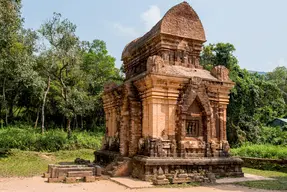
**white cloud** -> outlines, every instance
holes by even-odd
[[[153,5],[149,7],[149,9],[144,12],[140,15],[140,17],[145,26],[145,31],[147,31],[151,29],[161,18],[160,8],[158,6],[154,5]],[[113,26],[117,31],[120,35],[128,37],[133,38],[139,37],[141,33],[138,33],[138,32],[135,28],[127,26],[124,26],[120,23],[115,23]]]
[[[115,23],[113,27],[116,29],[118,29],[116,30],[122,34],[120,35],[122,35],[134,38],[138,36],[138,34],[134,28],[130,27],[123,26],[123,25],[119,23]]]
[[[145,24],[146,30],[150,30],[161,18],[161,12],[159,7],[155,5],[152,5],[148,10],[141,14],[141,18],[144,22]]]

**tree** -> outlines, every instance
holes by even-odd
[[[75,34],[76,26],[68,20],[62,18],[60,14],[56,13],[40,27],[38,32],[22,28],[22,19],[20,16],[21,1],[13,0],[0,0],[0,88],[1,92],[0,99],[0,122],[5,122],[5,125],[18,121],[33,123],[36,129],[40,120],[42,133],[49,127],[65,126],[70,137],[72,128],[77,128],[80,122],[82,129],[86,128],[91,129],[96,125],[102,125],[105,123],[101,98],[103,90],[103,85],[108,81],[115,81],[120,82],[124,79],[119,69],[115,68],[115,58],[109,55],[107,49],[105,42],[100,40],[95,40],[91,42],[82,42]],[[44,38],[44,48],[40,49],[39,42],[39,34]]]
[[[19,113],[24,108],[28,111],[27,105],[29,101],[22,93],[31,93],[33,89],[38,89],[35,87],[39,86],[39,80],[37,72],[34,70],[35,64],[35,57],[33,54],[36,49],[37,34],[31,30],[22,29],[22,20],[20,16],[21,1],[1,0],[0,3],[0,24],[1,22],[0,31],[0,75],[2,95],[0,107],[0,111],[2,111],[1,105],[3,106],[5,115],[5,124],[8,125],[8,121],[13,122],[15,112]]]
[[[10,52],[17,39],[17,33],[20,29],[21,25],[21,20],[20,13],[21,1],[5,0],[0,0],[0,78],[2,83],[1,87],[2,92],[2,96],[0,106],[0,112],[2,111],[2,107],[4,107],[5,115],[5,120],[6,126],[8,123],[8,113],[7,94],[6,96],[7,89],[7,85],[8,81],[7,74],[8,72],[6,67],[9,65],[10,57],[11,53]]]
[[[232,145],[239,145],[243,142],[247,141],[255,143],[259,141],[263,126],[267,125],[269,121],[270,121],[276,117],[279,117],[285,114],[287,108],[283,98],[283,95],[278,86],[279,84],[274,81],[270,81],[271,77],[267,78],[257,73],[253,74],[244,69],[241,69],[236,58],[233,54],[235,50],[234,46],[230,44],[219,43],[217,44],[212,44],[204,47],[202,54],[201,62],[205,69],[209,70],[216,65],[225,65],[230,71],[230,77],[232,81],[236,83],[235,87],[231,90],[230,99],[230,103],[227,110],[227,127],[228,139]],[[269,74],[270,76],[275,74]]]
[[[267,73],[267,79],[273,82],[279,87],[282,92],[283,93],[285,102],[287,103],[287,68],[284,66],[280,67],[275,68],[272,72]]]
[[[235,48],[232,44],[228,43],[218,43],[216,44],[210,44],[207,46],[205,46],[202,52],[201,57],[201,64],[205,69],[210,70],[215,66],[220,65],[222,65],[226,67],[231,70],[233,67],[237,67],[238,60],[236,58],[233,54],[235,52]]]
[[[51,53],[56,60],[53,61],[57,63],[57,72],[53,74],[57,80],[60,87],[60,92],[61,99],[57,99],[61,110],[67,120],[66,128],[69,136],[71,135],[71,119],[73,116],[73,108],[71,100],[72,97],[75,92],[73,90],[75,83],[73,76],[79,68],[79,62],[81,62],[79,41],[77,36],[75,34],[76,26],[66,19],[62,20],[61,14],[55,13],[54,14],[53,18],[45,23],[41,26],[40,33],[48,40]]]
[[[93,101],[93,107],[88,112],[86,116],[88,120],[88,127],[92,127],[95,125],[99,125],[104,123],[104,113],[101,98],[103,90],[104,85],[106,82],[113,81],[118,83],[122,82],[124,78],[120,70],[115,67],[115,58],[109,55],[106,46],[105,42],[100,40],[95,40],[91,42],[82,42],[83,58],[83,62],[81,68],[85,74],[85,81],[87,84],[87,90],[89,94]],[[81,117],[84,115],[81,113]]]

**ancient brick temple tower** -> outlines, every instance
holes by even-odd
[[[168,175],[173,174],[178,168],[188,173],[196,171],[205,170],[223,176],[242,176],[241,165],[243,160],[228,157],[229,146],[226,136],[226,111],[229,100],[229,93],[234,84],[229,78],[229,71],[223,66],[217,66],[209,72],[200,66],[200,54],[203,44],[206,40],[203,26],[197,14],[188,3],[184,2],[169,10],[162,19],[146,34],[128,44],[123,51],[122,58],[126,75],[125,81],[122,85],[110,84],[106,85],[103,98],[106,117],[106,134],[102,150],[95,153],[97,162],[107,165],[112,162],[114,168],[122,171],[113,170],[115,175],[125,175],[129,174],[144,180],[149,180],[155,176],[160,168]],[[119,159],[128,161],[125,168],[116,166]]]

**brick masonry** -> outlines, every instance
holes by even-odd
[[[229,158],[229,146],[226,136],[226,111],[229,100],[229,94],[234,84],[229,78],[229,70],[223,66],[216,66],[210,72],[203,69],[199,64],[202,46],[205,41],[205,33],[200,20],[196,13],[188,3],[184,2],[169,10],[158,24],[142,37],[131,42],[124,50],[122,56],[126,78],[125,82],[121,85],[110,83],[105,86],[103,99],[106,121],[106,133],[101,151],[95,153],[96,161],[108,162],[117,161],[119,157],[131,157],[132,176],[147,180],[156,176],[159,169],[164,169],[166,174],[171,174],[178,169],[182,169],[186,172],[201,171],[212,172],[222,176],[243,176],[241,169],[242,160],[234,158]],[[205,164],[200,165],[203,157]],[[154,161],[153,165],[147,164]]]

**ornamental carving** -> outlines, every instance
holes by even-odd
[[[95,152],[96,158],[108,164],[106,172],[112,173],[121,173],[125,176],[129,175],[145,180],[159,180],[154,183],[169,182],[166,177],[175,178],[171,181],[191,181],[189,176],[206,171],[219,176],[242,176],[241,166],[242,160],[229,157],[229,146],[226,135],[227,106],[229,102],[229,94],[234,84],[228,77],[229,73],[228,69],[223,66],[216,66],[210,71],[204,70],[200,64],[200,54],[205,38],[205,33],[199,17],[188,3],[184,2],[169,10],[162,19],[145,35],[133,41],[126,46],[122,54],[123,66],[127,77],[122,85],[111,83],[106,85],[103,94],[103,99],[106,121],[106,132],[102,150]],[[116,170],[107,170],[111,168]]]

